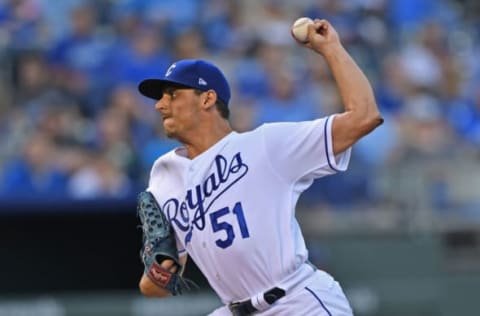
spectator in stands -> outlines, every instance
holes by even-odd
[[[53,142],[44,134],[38,132],[31,135],[23,145],[23,149],[20,156],[8,162],[1,178],[0,185],[0,194],[2,197],[17,198],[28,198],[32,199],[39,198],[61,198],[65,196],[65,191],[67,180],[67,175],[64,170],[59,169],[56,163],[56,148]]]
[[[112,75],[112,84],[113,88],[117,85],[125,83],[137,83],[143,78],[157,75],[164,72],[171,63],[172,59],[171,53],[166,48],[166,44],[162,33],[162,29],[157,28],[152,25],[138,25],[132,32],[130,36],[119,42],[112,54],[109,67]]]
[[[115,172],[119,183],[129,183],[111,187],[132,188],[144,178],[154,156],[177,145],[160,135],[152,118],[153,111],[132,89],[131,84],[147,73],[161,74],[172,60],[184,58],[204,58],[213,60],[232,77],[232,98],[236,99],[232,124],[239,130],[248,130],[264,121],[304,119],[313,115],[334,113],[339,103],[329,73],[321,62],[309,62],[309,55],[299,53],[293,41],[285,34],[294,18],[300,16],[322,16],[334,21],[348,49],[372,81],[379,106],[386,117],[386,123],[368,138],[357,144],[352,163],[360,173],[353,183],[337,178],[325,188],[319,187],[319,196],[311,196],[313,205],[323,193],[331,204],[356,205],[366,197],[371,199],[370,188],[373,182],[365,181],[365,173],[395,178],[395,170],[409,157],[413,166],[426,157],[435,160],[476,157],[480,142],[480,99],[476,92],[480,84],[478,13],[473,7],[475,2],[463,1],[463,7],[450,0],[432,1],[397,0],[355,1],[319,0],[294,2],[281,0],[257,1],[182,0],[178,1],[136,0],[108,1],[74,0],[24,0],[20,1],[0,1],[0,114],[0,170],[3,196],[12,183],[46,195],[67,180],[76,178],[69,183],[89,183],[84,179],[92,179],[92,188],[103,187],[93,180],[101,174],[102,159],[115,161]],[[432,190],[436,205],[453,205],[441,197],[449,178],[442,178]],[[296,68],[295,78],[284,77],[281,68],[304,63],[306,68]],[[57,166],[51,166],[36,153],[52,149],[47,155]],[[391,196],[392,192],[377,185],[375,196]],[[41,135],[39,145],[26,150],[36,132]],[[79,196],[95,196],[90,192],[78,192],[78,187],[70,193]],[[353,200],[340,199],[340,193],[350,196]],[[120,195],[130,190],[112,189]]]
[[[111,37],[107,34],[103,34],[99,32],[97,20],[97,14],[89,4],[81,4],[73,9],[71,13],[71,31],[57,41],[49,53],[49,61],[54,73],[54,82],[62,89],[73,95],[80,100],[85,114],[89,116],[95,116],[104,104],[105,99],[109,82],[107,60],[110,55],[113,42]]]

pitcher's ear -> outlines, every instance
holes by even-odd
[[[204,92],[201,97],[202,97],[202,105],[207,109],[213,107],[215,107],[215,105],[217,101],[217,95],[215,91],[213,90],[209,90],[205,92]]]

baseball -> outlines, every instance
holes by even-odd
[[[293,37],[298,41],[302,43],[304,43],[308,42],[308,25],[313,23],[313,19],[306,17],[301,17],[294,22],[291,28],[291,32]]]

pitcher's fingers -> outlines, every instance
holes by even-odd
[[[161,262],[161,267],[167,270],[172,273],[175,273],[178,269],[178,267],[174,260],[168,259],[166,259]]]
[[[160,265],[161,265],[161,267],[167,270],[168,270],[173,266],[175,265],[174,260],[168,259],[166,259],[162,261]]]
[[[315,19],[313,25],[316,31],[316,33],[323,35],[327,32],[329,27],[329,23],[327,20],[321,19]]]

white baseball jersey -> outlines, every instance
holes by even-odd
[[[187,158],[185,148],[178,148],[160,157],[152,168],[148,191],[152,192],[162,209],[174,228],[180,253],[188,253],[224,303],[243,300],[275,286],[294,272],[307,260],[308,254],[300,228],[294,216],[296,203],[301,193],[311,185],[314,179],[347,169],[350,156],[350,148],[338,156],[333,155],[331,129],[333,116],[312,121],[293,123],[275,123],[265,124],[252,131],[243,133],[232,132],[194,159]]]

